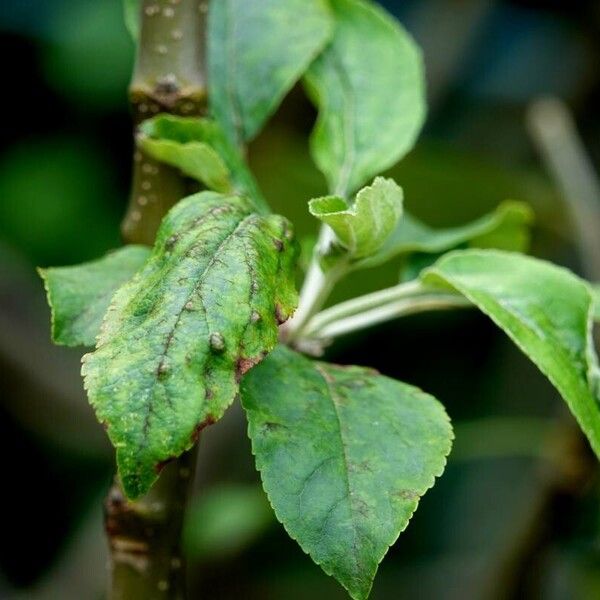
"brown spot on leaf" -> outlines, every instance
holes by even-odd
[[[275,238],[273,241],[275,247],[278,252],[282,252],[284,248],[284,246],[283,242],[279,239]]]
[[[416,491],[407,489],[402,489],[395,492],[393,492],[393,496],[397,497],[403,500],[412,501],[417,501],[420,499],[420,495]]]
[[[277,303],[275,306],[275,316],[278,324],[281,325],[287,321],[288,317],[288,316],[284,311],[280,304]]]
[[[192,434],[191,439],[193,444],[197,443],[200,435],[201,431],[207,427],[216,423],[216,419],[210,414],[206,419],[196,426]]]
[[[239,358],[236,365],[236,379],[239,383],[239,381],[243,375],[244,375],[251,369],[262,361],[266,355],[266,352],[264,352],[259,355],[255,357],[248,358],[242,357]]]
[[[177,457],[173,456],[168,458],[167,459],[160,462],[155,465],[155,471],[157,475],[160,474],[164,467],[175,460],[176,460]]]
[[[176,233],[167,239],[165,243],[165,250],[170,251],[178,241],[179,237]]]

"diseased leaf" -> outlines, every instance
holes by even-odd
[[[352,258],[359,259],[369,256],[379,250],[395,227],[402,214],[403,206],[403,191],[393,180],[377,177],[371,186],[363,188],[357,195],[351,208],[343,198],[335,196],[331,196],[310,200],[309,207],[311,214],[331,227],[339,240]]]
[[[600,413],[597,362],[591,332],[593,313],[593,301],[588,285],[569,271],[546,262],[516,254],[487,250],[467,250],[455,252],[441,259],[422,276],[425,283],[449,287],[462,294],[493,320],[539,368],[548,378],[564,398],[596,453],[600,458]]]
[[[534,216],[528,205],[514,201],[507,201],[500,204],[495,211],[463,226],[444,229],[433,229],[406,213],[377,254],[367,258],[356,265],[357,268],[367,268],[377,266],[401,254],[422,254],[437,255],[462,246],[484,248],[494,248],[511,251],[522,252],[528,249],[530,236],[530,225]]]
[[[155,159],[179,169],[186,175],[196,179],[211,189],[223,193],[237,192],[241,195],[246,195],[253,199],[258,209],[266,210],[267,206],[250,171],[236,148],[228,142],[218,124],[209,119],[168,115],[159,115],[142,123],[139,131],[138,142],[142,149]]]
[[[434,483],[434,478],[442,473],[451,446],[452,430],[444,409],[434,398],[413,387],[380,375],[372,370],[356,367],[342,367],[312,361],[284,347],[278,347],[266,360],[243,379],[241,388],[243,405],[248,415],[250,439],[264,486],[277,516],[288,532],[325,572],[337,578],[356,600],[367,598],[380,561],[408,523],[421,497]]]
[[[119,287],[130,279],[145,262],[150,254],[150,248],[131,245],[112,252],[101,259],[74,266],[43,269],[38,270],[44,281],[49,305],[52,312],[52,338],[55,343],[70,346],[94,346],[104,316],[110,303],[111,298]]]
[[[331,0],[336,25],[332,42],[310,67],[305,78],[308,90],[319,110],[319,116],[311,141],[311,151],[316,164],[326,177],[332,192],[342,196],[350,195],[373,177],[396,162],[412,148],[425,119],[425,91],[423,65],[419,49],[401,25],[381,8],[364,0]]]
[[[251,202],[243,198],[204,192],[183,200],[170,211],[160,227],[154,249],[145,266],[116,293],[103,323],[96,350],[84,357],[83,373],[89,398],[117,451],[117,462],[125,492],[132,499],[146,492],[155,480],[161,465],[192,447],[198,428],[218,420],[237,394],[239,377],[267,354],[277,343],[278,325],[289,317],[297,302],[293,280],[296,249],[289,223],[282,216],[253,214]]]
[[[331,35],[332,22],[326,0],[263,0],[257,3],[244,0],[220,0],[210,3],[208,27],[208,72],[210,84],[209,98],[211,111],[221,125],[228,139],[237,146],[253,138],[315,57],[324,47]]]
[[[135,42],[139,39],[140,26],[141,0],[123,0],[124,18],[126,27]]]

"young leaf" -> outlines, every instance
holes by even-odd
[[[425,283],[449,287],[462,294],[492,319],[543,372],[564,398],[596,453],[600,458],[600,411],[597,381],[597,363],[591,332],[593,313],[593,301],[588,285],[567,270],[546,262],[516,254],[487,250],[468,250],[455,252],[441,259],[422,276]]]
[[[327,178],[330,190],[339,195],[347,196],[383,170],[391,166],[410,150],[423,124],[425,115],[425,99],[423,65],[419,49],[401,25],[382,9],[366,0],[331,0],[336,23],[333,41],[309,69],[305,78],[309,92],[319,109],[319,116],[311,141],[311,152],[317,165]]]
[[[525,251],[529,244],[530,233],[529,228],[533,218],[531,209],[524,203],[513,201],[507,201],[500,204],[495,211],[463,226],[445,229],[433,229],[406,213],[378,252],[355,265],[356,268],[367,268],[377,266],[401,254],[426,254],[437,255],[462,246],[499,249],[520,252]]]
[[[150,156],[156,160],[178,168],[183,174],[196,179],[206,185],[206,187],[212,190],[225,193],[232,191],[231,175],[221,158],[210,145],[204,142],[194,141],[183,143],[167,139],[154,139],[150,137],[140,136],[138,140],[140,148]]]
[[[85,356],[82,371],[90,400],[117,450],[117,461],[125,492],[132,499],[146,492],[156,478],[161,465],[190,448],[200,427],[218,420],[237,394],[239,377],[265,356],[277,343],[278,325],[289,317],[296,304],[293,267],[296,251],[288,221],[276,215],[262,216],[252,212],[252,204],[244,198],[204,192],[181,201],[168,214],[161,226],[150,258],[133,279],[118,290],[105,317],[95,352]]]
[[[141,3],[141,0],[123,0],[124,19],[126,27],[135,42],[139,39]]]
[[[79,265],[67,267],[39,269],[40,274],[44,281],[49,305],[52,312],[52,338],[55,343],[70,346],[94,346],[104,316],[110,303],[111,298],[119,287],[130,279],[145,262],[150,254],[150,248],[131,245],[112,252],[100,259]]]
[[[250,437],[264,486],[277,516],[288,532],[325,572],[339,580],[355,600],[362,600],[368,596],[378,565],[387,551],[407,525],[421,497],[434,483],[434,478],[442,473],[451,447],[452,429],[443,407],[432,397],[413,387],[380,375],[372,370],[356,367],[342,367],[312,361],[284,347],[279,347],[260,365],[242,380],[242,402],[248,416]]]
[[[393,180],[377,177],[371,186],[363,188],[357,195],[353,206],[349,207],[346,201],[342,197],[331,196],[310,200],[309,207],[311,214],[331,227],[339,240],[352,258],[359,259],[369,256],[379,250],[395,227],[402,214],[403,204],[403,191]]]
[[[286,94],[330,38],[332,25],[330,13],[325,0],[262,0],[256,3],[245,0],[221,0],[210,3],[208,26],[208,72],[210,84],[209,97],[211,111],[221,125],[229,141],[238,146],[255,136]]]
[[[142,149],[155,159],[177,168],[187,175],[198,180],[212,190],[224,193],[235,191],[252,198],[259,209],[267,209],[267,205],[260,193],[253,177],[236,148],[228,142],[218,124],[208,119],[181,117],[169,115],[160,115],[144,122],[140,127],[138,141]]]

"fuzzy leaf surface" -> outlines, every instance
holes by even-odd
[[[277,344],[278,324],[288,318],[295,307],[294,268],[296,250],[289,223],[277,215],[262,216],[255,213],[249,200],[205,191],[183,200],[170,211],[161,225],[152,254],[143,268],[116,293],[103,323],[96,350],[84,357],[83,373],[89,398],[117,451],[117,462],[125,492],[132,499],[146,492],[153,483],[162,464],[192,447],[198,428],[218,420],[237,394],[239,377],[265,356]]]
[[[569,271],[546,262],[522,255],[490,250],[465,250],[452,253],[441,259],[423,274],[423,282],[450,288],[462,294],[493,320],[538,367],[562,395],[596,453],[600,458],[600,413],[597,360],[592,337],[593,299],[588,285]]]
[[[256,3],[245,0],[220,0],[210,3],[208,27],[208,78],[210,82],[209,98],[211,111],[221,125],[229,141],[238,146],[255,136],[269,117],[277,108],[285,95],[302,75],[311,62],[324,47],[331,35],[332,21],[326,0],[262,0]]]
[[[367,598],[380,561],[408,523],[421,497],[434,483],[434,478],[443,472],[452,441],[452,429],[443,407],[432,397],[413,387],[361,367],[344,367],[312,361],[281,345],[242,381],[242,402],[248,416],[250,438],[264,487],[277,516],[287,531],[326,573],[335,576],[355,600]]]
[[[595,320],[600,321],[600,285],[592,285],[592,292],[594,299],[594,305],[595,309],[594,313],[595,317]]]
[[[431,228],[406,212],[392,233],[377,253],[356,264],[356,268],[367,268],[380,265],[399,255],[418,254],[437,255],[462,246],[481,248],[491,248],[519,252],[526,251],[529,245],[530,235],[530,225],[534,216],[528,205],[515,201],[507,201],[502,203],[492,212],[468,224],[454,228],[438,229]]]
[[[403,206],[403,191],[393,180],[377,177],[371,186],[365,187],[358,193],[354,202],[351,207],[342,197],[330,196],[314,199],[309,202],[309,209],[312,215],[331,227],[339,240],[352,258],[360,259],[371,255],[379,250],[394,229],[402,214]]]
[[[224,193],[235,192],[252,198],[259,209],[266,209],[266,202],[262,197],[253,176],[236,148],[229,143],[217,123],[209,119],[163,115],[159,115],[144,122],[140,127],[138,142],[142,149],[155,159],[179,169],[186,175],[199,181],[212,190]]]
[[[39,272],[44,281],[48,302],[52,312],[52,338],[55,343],[68,346],[94,346],[103,319],[112,297],[118,288],[134,276],[146,261],[150,253],[150,249],[144,246],[131,245],[122,248],[108,254],[103,258],[74,266],[40,269]]]
[[[424,72],[420,51],[410,36],[398,22],[381,8],[366,0],[331,0],[335,21],[334,40],[311,66],[305,78],[309,93],[319,110],[319,116],[311,140],[311,151],[316,164],[325,176],[333,193],[343,196],[349,196],[373,177],[394,164],[411,149],[423,124],[426,110]]]

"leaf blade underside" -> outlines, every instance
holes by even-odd
[[[449,287],[463,295],[496,323],[536,365],[563,397],[589,441],[596,455],[600,458],[600,402],[597,359],[592,338],[593,301],[589,285],[568,270],[540,260],[513,253],[488,250],[467,250],[454,252],[444,257],[423,273],[422,280],[427,284]]]
[[[160,466],[191,447],[198,429],[219,419],[237,394],[239,377],[277,344],[278,324],[289,317],[297,302],[292,273],[296,250],[289,222],[277,215],[263,216],[254,213],[250,201],[239,197],[205,192],[183,200],[170,211],[160,228],[152,255],[142,270],[116,293],[103,324],[96,351],[84,357],[82,372],[89,398],[117,451],[117,461],[125,492],[132,499],[146,492],[155,480]]]
[[[250,438],[264,487],[277,516],[287,531],[326,573],[338,579],[354,599],[361,600],[368,596],[379,562],[407,524],[421,497],[443,471],[452,440],[452,431],[446,412],[435,399],[415,388],[380,375],[372,370],[356,367],[342,367],[312,361],[281,346],[242,380],[242,402],[248,417]]]

